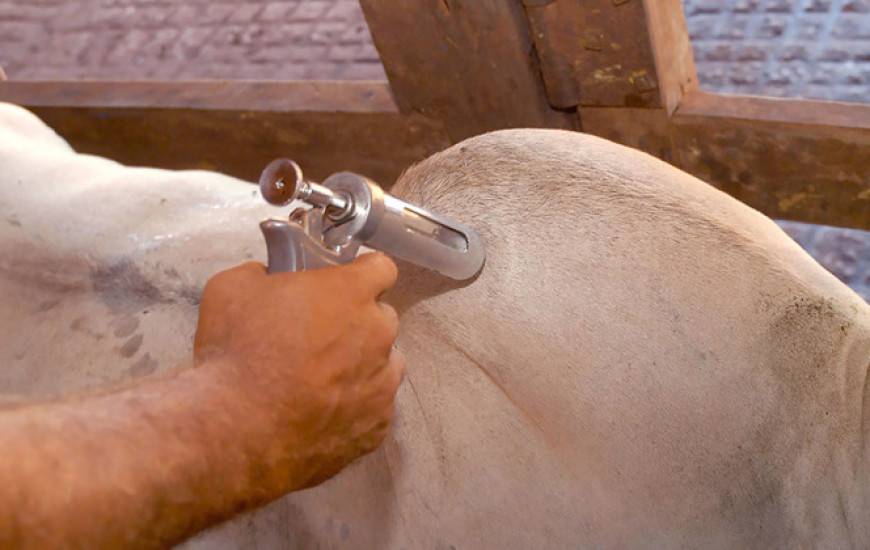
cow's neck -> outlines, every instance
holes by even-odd
[[[385,296],[386,301],[390,303],[398,312],[401,318],[402,313],[420,301],[466,286],[474,282],[475,277],[464,281],[457,281],[421,267],[402,261],[398,261],[399,275],[395,288]]]
[[[870,538],[870,308],[856,298],[855,302],[843,302],[837,310],[844,317],[827,319],[813,338],[820,343],[831,339],[825,328],[843,334],[839,344],[825,354],[824,361],[815,367],[828,369],[828,375],[815,380],[816,387],[808,388],[804,407],[814,411],[812,421],[801,428],[808,434],[815,434],[809,455],[818,462],[812,479],[807,480],[805,487],[808,491],[799,497],[805,510],[812,511],[810,517],[832,519],[830,525],[839,525],[840,534],[829,533],[827,540],[843,540],[843,533],[853,547],[864,547]],[[803,526],[804,529],[819,531],[821,527]],[[795,477],[807,477],[796,472]],[[794,468],[801,470],[799,462]]]

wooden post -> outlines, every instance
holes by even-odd
[[[547,101],[522,3],[517,0],[360,0],[399,109],[405,113],[417,112],[443,122],[451,140],[455,142],[470,136],[499,128],[520,127],[549,127],[572,128],[576,124],[572,115],[553,110]]]
[[[587,0],[583,2],[568,0],[523,0],[541,63],[542,75],[551,105],[561,109],[576,109],[583,131],[636,147],[675,164],[679,164],[678,153],[673,140],[669,118],[685,94],[695,89],[697,79],[680,0]]]
[[[665,108],[669,116],[673,115],[685,96],[698,89],[697,74],[681,0],[644,0],[644,4],[656,67],[656,71],[661,97],[661,103]]]
[[[631,108],[660,106],[659,87],[643,3],[639,0],[585,0],[581,2],[570,0],[524,0],[535,43],[541,59],[542,72],[551,104],[560,108],[584,106],[627,107]]]

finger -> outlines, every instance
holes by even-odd
[[[386,326],[386,330],[389,335],[389,345],[392,346],[396,339],[398,334],[399,322],[398,314],[394,308],[388,304],[382,302],[378,302],[378,306],[381,310],[384,322]]]
[[[201,312],[212,310],[212,304],[220,304],[224,307],[235,302],[238,298],[239,289],[257,288],[256,277],[265,277],[265,267],[261,264],[254,262],[248,262],[232,268],[222,271],[216,274],[208,280],[202,292],[200,307]]]
[[[388,361],[388,369],[390,369],[394,376],[396,392],[406,376],[406,363],[404,355],[402,351],[396,348],[392,348]]]
[[[263,263],[254,261],[249,261],[238,265],[235,269],[242,271],[259,274],[267,274],[267,267]]]
[[[364,350],[364,354],[369,357],[376,358],[380,361],[372,364],[371,374],[377,374],[385,369],[388,356],[396,341],[399,328],[399,322],[397,313],[391,306],[378,302],[368,305],[374,309],[369,310],[369,328]]]
[[[405,376],[405,359],[403,354],[400,350],[393,348],[387,361],[377,377],[369,387],[371,392],[369,402],[368,409],[377,419],[388,422],[392,416],[398,390]]]
[[[266,267],[262,264],[258,262],[246,262],[237,266],[222,271],[213,276],[207,284],[216,287],[222,288],[227,287],[231,288],[242,282],[254,277],[265,275],[266,271]]]
[[[252,261],[248,261],[223,271],[217,275],[224,275],[240,277],[243,276],[257,276],[266,274],[266,266],[260,262]]]
[[[379,252],[364,254],[355,259],[350,265],[357,271],[360,278],[365,281],[374,296],[378,296],[391,288],[395,284],[398,274],[398,270],[394,262],[384,254]]]

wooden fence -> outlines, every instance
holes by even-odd
[[[870,230],[870,105],[726,95],[700,91],[680,0],[405,0],[399,10],[395,0],[360,0],[390,82],[80,82],[0,82],[0,99],[28,106],[80,151],[113,158],[128,164],[181,168],[208,168],[255,182],[262,167],[275,156],[293,156],[315,180],[345,168],[366,174],[388,187],[405,167],[464,138],[490,130],[512,127],[551,127],[588,132],[647,151],[694,174],[772,217]]]

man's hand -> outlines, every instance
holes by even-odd
[[[349,265],[303,272],[267,275],[263,265],[251,262],[216,275],[207,285],[201,303],[199,324],[195,341],[195,362],[227,382],[227,390],[246,402],[242,410],[255,410],[263,425],[256,432],[255,453],[270,457],[263,482],[289,490],[315,485],[338,472],[346,463],[374,449],[386,436],[392,415],[394,398],[404,372],[404,359],[392,346],[397,334],[397,314],[390,306],[377,302],[378,296],[393,286],[397,274],[395,264],[381,253],[363,255]]]

